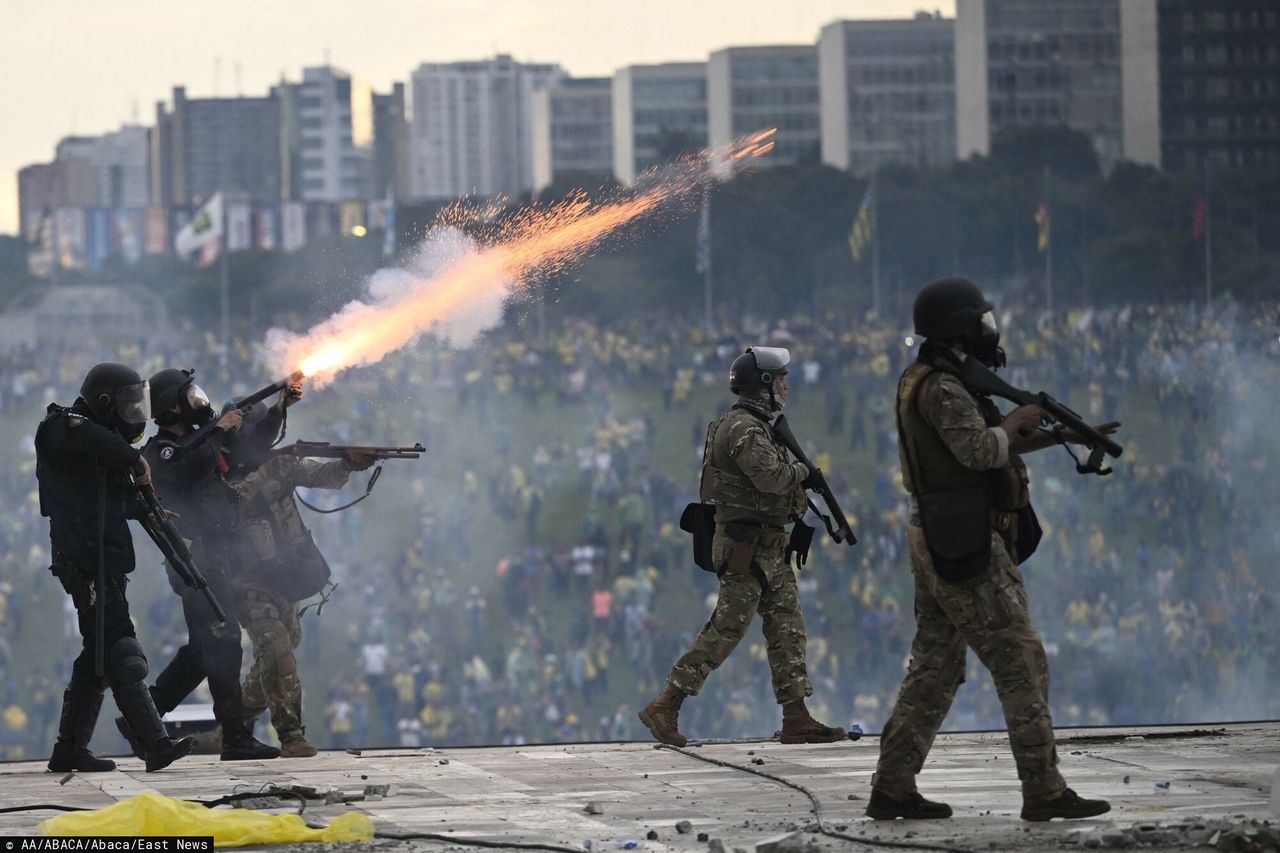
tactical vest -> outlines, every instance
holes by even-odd
[[[774,520],[784,519],[789,521],[801,514],[806,506],[805,492],[798,488],[787,494],[768,494],[758,490],[729,453],[728,436],[735,424],[746,422],[762,426],[783,460],[789,459],[789,453],[773,434],[772,429],[756,415],[741,408],[734,408],[709,425],[704,450],[704,459],[700,481],[700,497],[702,501],[755,513]]]
[[[924,380],[939,369],[926,363],[918,362],[908,367],[900,381],[897,400],[897,415],[900,434],[899,451],[904,484],[913,495],[918,495],[985,485],[989,491],[992,509],[1001,512],[1015,511],[1029,504],[1029,480],[1025,464],[1019,456],[1011,456],[1008,466],[984,471],[977,471],[967,468],[957,461],[935,429],[921,415],[916,404],[918,392]],[[989,398],[975,395],[975,402],[988,426],[997,426],[1001,421],[1000,414]]]

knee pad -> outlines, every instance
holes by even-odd
[[[143,682],[150,670],[141,646],[135,637],[124,637],[112,644],[107,653],[107,665],[113,682],[120,684]]]

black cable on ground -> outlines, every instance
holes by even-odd
[[[805,795],[810,801],[816,818],[818,834],[840,840],[873,847],[936,851],[943,853],[975,853],[967,849],[925,844],[921,843],[876,840],[853,836],[825,828],[821,802],[815,794],[805,786],[782,777],[731,762],[700,755],[688,749],[659,743],[655,748],[668,750],[679,753],[696,760],[758,776],[794,789]]]
[[[34,804],[33,805],[6,807],[0,808],[0,813],[13,813],[26,811],[47,810],[52,810],[68,812],[93,810],[87,807],[76,807],[57,804]]]
[[[582,848],[529,842],[493,841],[483,839],[469,838],[431,833],[390,833],[378,831],[374,833],[375,838],[398,840],[432,840],[459,846],[471,846],[496,849],[513,849],[555,851],[555,853],[583,853]]]

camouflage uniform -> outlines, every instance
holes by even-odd
[[[234,486],[242,501],[247,537],[257,561],[237,573],[233,580],[241,620],[253,644],[254,662],[241,688],[247,720],[254,720],[270,707],[272,723],[282,743],[302,736],[302,686],[294,653],[301,640],[301,625],[295,598],[289,592],[296,560],[322,559],[310,541],[310,535],[299,514],[292,492],[296,486],[332,489],[343,488],[352,473],[343,461],[320,463],[283,454],[273,456]]]
[[[688,695],[696,695],[711,672],[721,665],[741,640],[755,613],[761,614],[775,696],[780,704],[801,700],[812,694],[805,661],[806,634],[793,571],[784,558],[787,536],[782,527],[803,512],[807,500],[801,484],[809,471],[802,463],[789,461],[788,453],[773,435],[764,406],[746,398],[709,426],[702,483],[702,497],[717,504],[712,560],[720,580],[720,593],[712,616],[669,674],[668,683]]]
[[[939,728],[964,677],[967,648],[972,648],[992,675],[1004,711],[1012,750],[1025,797],[1053,795],[1067,787],[1059,772],[1049,705],[1049,678],[1046,654],[1030,619],[1024,582],[1011,556],[1015,547],[1011,510],[1026,502],[1026,468],[1018,457],[1010,458],[1007,435],[995,426],[1000,416],[989,399],[973,397],[947,368],[916,363],[904,373],[898,400],[901,465],[914,508],[907,536],[915,585],[917,630],[912,646],[910,666],[881,739],[881,753],[872,786],[897,799],[910,795]],[[991,555],[988,570],[969,580],[950,582],[937,574],[920,519],[917,499],[921,486],[912,470],[938,484],[938,470],[957,461],[967,474],[955,473],[953,479],[984,472],[992,489]]]

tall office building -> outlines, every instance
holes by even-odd
[[[396,199],[409,197],[409,144],[406,88],[404,83],[395,83],[390,94],[373,94],[373,149],[371,198],[382,198],[390,192]]]
[[[570,78],[534,94],[532,105],[533,187],[536,193],[551,185],[558,175],[569,173],[584,175],[610,175],[613,166],[612,101],[612,82],[610,78]]]
[[[823,163],[868,177],[885,163],[896,162],[919,166],[939,166],[956,158],[955,22],[922,12],[913,19],[832,22],[821,30],[818,47],[821,88],[821,143]]]
[[[71,136],[59,141],[56,150],[56,160],[61,161],[76,159],[89,162],[93,167],[96,190],[92,205],[107,208],[143,208],[149,203],[149,162],[150,132],[148,128],[136,125],[127,125],[114,132],[95,136]]]
[[[519,63],[507,55],[499,55],[492,60],[423,64],[411,75],[410,182],[413,197],[441,199],[473,194],[479,196],[516,195],[533,189],[532,101],[535,93],[556,84],[567,75],[558,65]]]
[[[814,45],[782,45],[778,46],[732,47],[711,53],[707,66],[707,111],[709,144],[719,147],[736,138],[758,131],[776,127],[775,148],[760,161],[761,165],[818,162],[820,149],[820,121],[818,53]]]
[[[172,110],[161,101],[156,107],[156,124],[151,136],[151,200],[157,206],[192,206],[220,191],[258,202],[278,202],[282,191],[280,99],[275,92],[265,97],[250,97],[187,99],[185,87],[174,87]]]
[[[1280,5],[1272,0],[1235,0],[1231,3],[1209,4],[1195,0],[1158,0],[1161,151],[1165,168],[1198,171],[1204,168],[1280,168]]]
[[[621,68],[614,75],[612,89],[613,99],[614,175],[619,181],[629,184],[642,172],[670,157],[686,151],[702,149],[708,144],[706,63],[668,63],[656,65],[637,65]]]
[[[1065,125],[1088,135],[1105,167],[1121,159],[1156,165],[1160,163],[1156,0],[957,0],[956,37],[957,136],[959,156],[988,152],[992,135],[1006,127],[1020,125]]]
[[[46,215],[57,208],[95,206],[98,196],[98,175],[92,162],[69,156],[49,163],[29,165],[18,171],[19,215],[19,233],[29,241],[35,241],[39,236],[41,223]]]
[[[327,65],[304,69],[301,83],[281,85],[290,92],[283,100],[282,139],[285,184],[289,197],[296,200],[337,202],[364,199],[370,195],[374,165],[374,116],[372,91],[368,85],[339,69]]]

